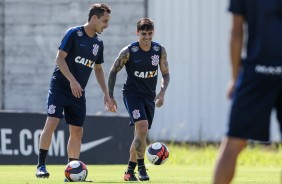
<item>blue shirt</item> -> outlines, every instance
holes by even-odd
[[[138,42],[134,42],[128,46],[129,52],[129,59],[125,65],[127,73],[127,79],[124,85],[123,90],[124,95],[144,95],[150,97],[155,97],[156,93],[156,88],[158,76],[158,68],[159,62],[161,58],[161,46],[155,42],[151,42],[151,47],[149,51],[145,51],[141,49]]]
[[[65,59],[70,71],[75,78],[81,86],[83,90],[86,86],[91,73],[94,67],[94,64],[100,64],[104,62],[103,55],[103,43],[96,34],[94,37],[89,37],[86,33],[83,26],[79,26],[68,29],[59,47],[59,50],[63,50],[67,53],[67,57]],[[71,93],[70,84],[66,77],[62,73],[57,65],[54,71],[51,82],[51,88],[55,88],[61,90],[67,90]]]
[[[243,16],[247,25],[248,36],[247,43],[247,49],[245,61],[255,63],[259,62],[274,63],[278,63],[282,65],[282,0],[230,0],[230,4],[229,9],[232,13]]]

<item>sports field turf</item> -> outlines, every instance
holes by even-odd
[[[145,183],[163,183],[176,184],[180,183],[197,184],[210,184],[215,160],[217,152],[217,147],[212,146],[208,146],[201,148],[190,146],[177,146],[169,145],[170,149],[170,159],[163,165],[159,166],[155,166],[147,163],[148,173],[151,178],[149,182]],[[248,147],[239,158],[236,176],[233,184],[280,184],[280,173],[282,166],[282,148],[277,148],[273,149],[259,147],[252,148]],[[49,165],[48,169],[51,174],[50,179],[39,179],[35,178],[35,166],[31,165],[20,165],[18,166],[0,166],[0,184],[46,184],[44,183],[55,184],[63,183],[64,177],[64,165]],[[126,165],[88,165],[89,174],[87,178],[92,180],[96,183],[125,183],[122,178]]]

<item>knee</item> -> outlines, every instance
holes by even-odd
[[[137,128],[137,134],[142,136],[146,136],[148,132],[148,124],[146,123],[142,123],[144,124],[140,124]]]
[[[70,136],[75,137],[81,139],[83,134],[83,128],[81,127],[72,127],[70,130]]]
[[[60,120],[61,119],[50,117],[49,116],[46,120],[45,125],[42,131],[41,136],[42,134],[45,135],[52,135],[56,128]]]

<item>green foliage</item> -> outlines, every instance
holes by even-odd
[[[198,165],[196,166],[203,165],[214,165],[215,161],[217,157],[219,145],[211,144],[198,145],[192,144],[179,144],[169,143],[167,145],[170,151],[170,156],[169,160],[166,164],[177,165]],[[249,144],[239,157],[238,161],[238,165],[251,166],[277,166],[282,167],[282,146],[277,144],[269,145],[253,144]]]
[[[239,158],[239,165],[252,166],[270,166],[268,167],[275,166],[282,167],[282,149],[281,145],[264,145],[256,144],[254,145],[249,145],[242,153]]]

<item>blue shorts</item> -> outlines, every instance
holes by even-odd
[[[138,96],[125,96],[125,94],[123,98],[125,106],[129,114],[130,118],[130,123],[129,125],[131,126],[135,124],[135,122],[142,120],[147,120],[148,122],[148,129],[150,129],[152,124],[153,119],[155,110],[155,105],[154,98],[149,98]]]
[[[279,70],[276,70],[276,72],[270,68],[260,68],[256,67],[257,66],[245,66],[243,72],[241,72],[239,77],[238,84],[234,96],[230,114],[229,125],[227,136],[232,137],[262,141],[269,141],[270,133],[270,119],[272,110],[276,108],[277,117],[281,128],[282,116],[282,77],[281,72],[279,75]]]
[[[86,104],[85,95],[84,95],[80,98],[75,98],[72,94],[68,93],[55,89],[49,89],[47,103],[47,115],[50,117],[55,117],[61,119],[64,117],[65,116],[66,123],[69,124],[82,127],[85,119],[86,113]],[[64,116],[63,115],[64,112]]]

